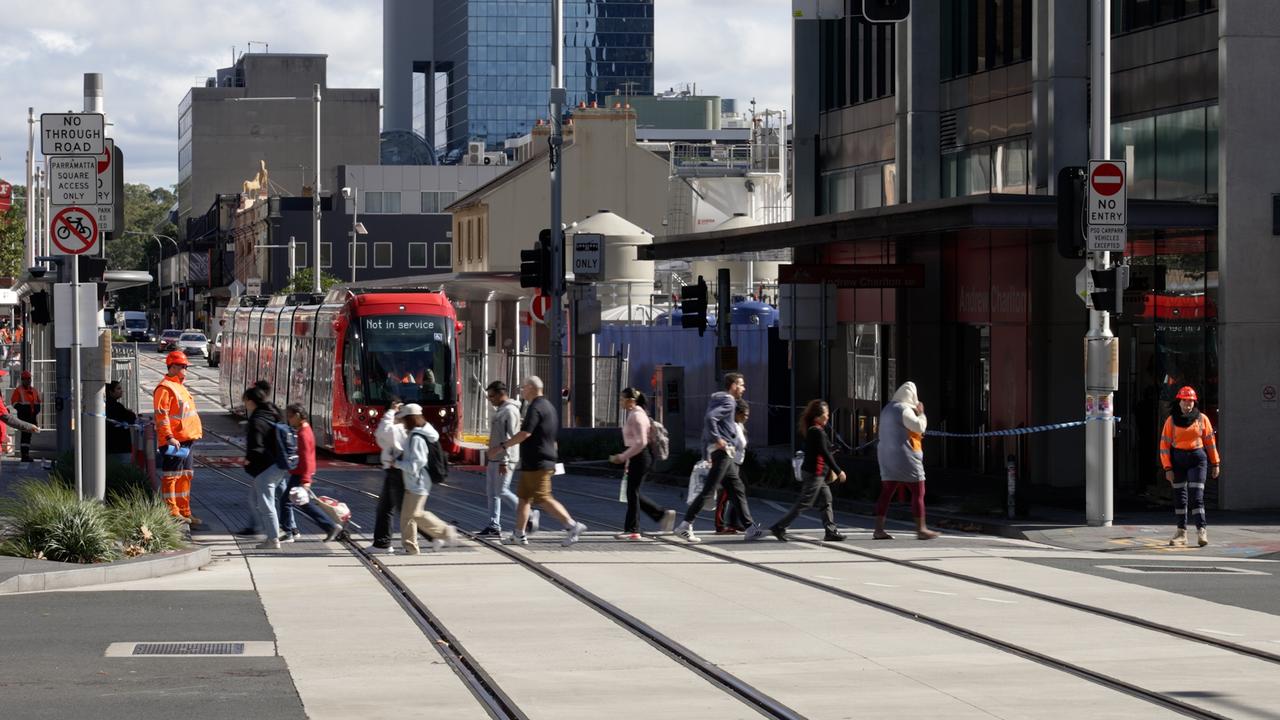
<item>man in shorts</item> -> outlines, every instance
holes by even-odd
[[[556,440],[559,426],[556,410],[550,401],[543,396],[543,381],[536,376],[529,376],[519,388],[527,405],[521,429],[515,436],[498,445],[502,452],[520,444],[520,471],[517,491],[518,503],[515,530],[505,541],[513,544],[528,545],[525,529],[534,504],[561,522],[567,530],[562,544],[567,546],[578,542],[586,526],[573,520],[567,511],[553,496],[551,490],[551,479],[555,472],[558,456]]]

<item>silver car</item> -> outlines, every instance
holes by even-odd
[[[184,333],[178,339],[176,343],[176,349],[182,351],[189,357],[206,357],[208,354],[208,339],[203,333]]]

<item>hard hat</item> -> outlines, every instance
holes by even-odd
[[[22,380],[32,380],[32,375],[30,371],[25,370],[22,371],[20,376]]]
[[[1191,386],[1183,386],[1177,393],[1176,398],[1180,400],[1186,400],[1197,401],[1198,399],[1196,392]]]
[[[178,365],[185,366],[189,366],[190,364],[185,353],[179,350],[169,352],[166,358],[166,366]]]

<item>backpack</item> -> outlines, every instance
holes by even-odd
[[[651,419],[649,439],[648,445],[656,461],[662,461],[669,459],[670,449],[669,435],[663,424],[655,419]]]
[[[296,469],[299,463],[297,432],[285,422],[273,422],[275,436],[274,464],[278,469],[289,470]]]
[[[449,464],[446,456],[439,442],[433,442],[429,440],[426,434],[415,430],[412,434],[422,438],[428,448],[428,460],[426,468],[433,484],[439,484],[447,481],[449,470]]]

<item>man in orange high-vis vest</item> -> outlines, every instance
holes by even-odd
[[[185,354],[180,351],[171,351],[166,358],[168,373],[155,390],[153,396],[159,459],[161,463],[161,490],[163,499],[173,515],[193,525],[201,522],[190,513],[190,490],[194,472],[193,444],[202,437],[202,426],[192,397],[184,384],[189,363]],[[180,455],[170,454],[184,448],[186,452]]]
[[[1185,546],[1187,542],[1186,521],[1190,501],[1190,513],[1195,516],[1198,544],[1202,547],[1208,544],[1207,527],[1204,504],[1204,492],[1206,477],[1210,471],[1214,479],[1219,477],[1220,456],[1217,450],[1214,429],[1209,419],[1196,408],[1197,396],[1193,388],[1184,385],[1177,393],[1178,406],[1164,424],[1160,442],[1160,458],[1167,480],[1174,488],[1177,529],[1169,544],[1173,546]]]
[[[10,398],[10,404],[16,409],[19,419],[27,423],[37,424],[41,406],[41,397],[39,391],[33,387],[31,371],[21,371],[21,384],[12,391]],[[21,432],[19,437],[21,462],[33,462],[30,452],[31,448],[31,432]]]

